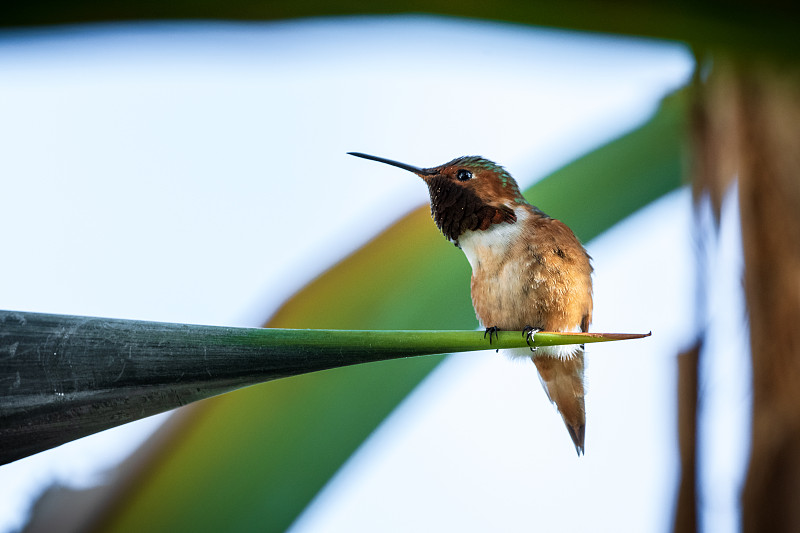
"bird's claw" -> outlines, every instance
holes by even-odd
[[[528,325],[523,328],[522,333],[523,337],[525,337],[527,343],[532,352],[534,352],[538,349],[534,346],[530,346],[533,341],[533,335],[542,330]]]
[[[493,334],[496,339],[498,338],[498,333],[499,329],[496,325],[491,327],[487,327],[485,330],[484,337],[485,340],[487,333],[489,336],[489,340],[491,346],[492,343],[492,338]]]

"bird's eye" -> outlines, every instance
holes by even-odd
[[[459,181],[466,181],[472,178],[472,172],[468,170],[464,169],[459,169],[457,172],[456,176]]]

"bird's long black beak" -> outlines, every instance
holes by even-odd
[[[352,155],[358,157],[383,163],[397,167],[414,173],[420,176],[426,176],[435,175],[436,173],[429,169],[424,169],[403,163],[396,161],[380,157],[358,152],[348,152],[348,155]]]

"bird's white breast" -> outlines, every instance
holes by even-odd
[[[485,262],[496,262],[506,255],[507,250],[521,237],[523,222],[530,215],[524,207],[518,207],[514,210],[517,220],[513,223],[501,223],[492,225],[486,230],[466,231],[458,238],[459,246],[466,255],[474,274]]]

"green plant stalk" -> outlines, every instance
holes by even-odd
[[[280,378],[356,364],[416,356],[500,348],[516,348],[528,345],[521,332],[499,332],[490,344],[481,331],[373,331],[241,328],[192,325],[4,311],[0,311],[0,387],[5,391],[0,401],[0,465],[87,435],[232,390]],[[571,344],[607,340],[596,334],[590,337],[536,333],[532,345]]]

